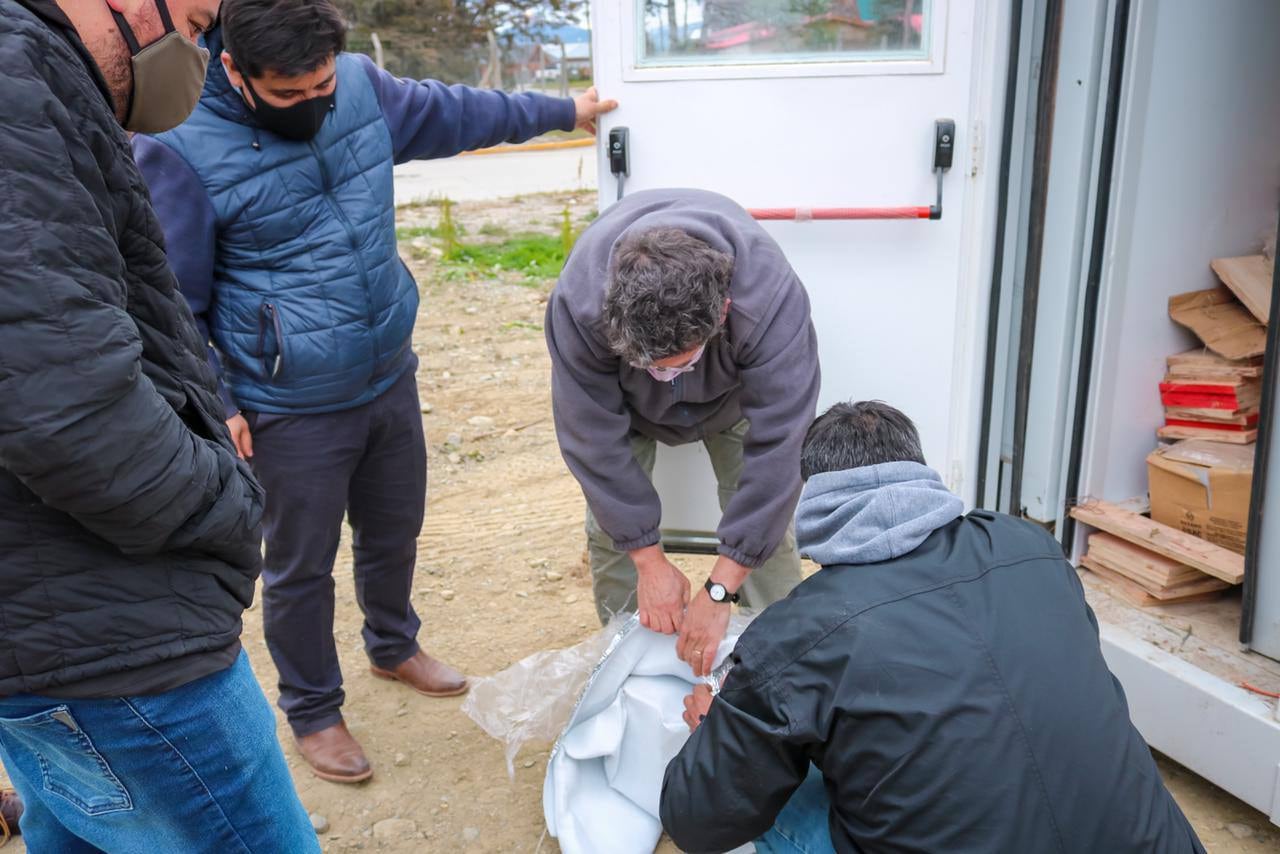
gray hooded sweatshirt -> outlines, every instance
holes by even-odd
[[[822,566],[875,563],[903,556],[913,551],[933,532],[963,515],[963,501],[948,491],[935,471],[922,464],[903,461],[814,475],[805,486],[796,519],[798,541],[803,554]]]
[[[739,489],[725,511],[719,528],[720,552],[751,568],[764,563],[780,543],[793,514],[801,487],[799,457],[802,440],[814,416],[820,380],[817,342],[806,292],[775,241],[735,202],[707,191],[678,189],[639,192],[610,207],[580,238],[549,301],[544,327],[552,361],[553,410],[561,451],[602,529],[625,551],[652,545],[660,541],[661,504],[649,479],[632,455],[629,437],[633,431],[671,445],[693,442],[747,420],[749,424]],[[726,328],[709,342],[695,370],[669,383],[658,382],[618,357],[608,347],[602,314],[614,247],[626,235],[658,228],[679,228],[735,259]]]

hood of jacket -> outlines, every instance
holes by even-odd
[[[948,490],[937,473],[927,466],[912,462],[892,462],[878,465],[814,475],[806,484],[797,509],[796,531],[801,553],[823,566],[876,563],[900,557],[913,551],[932,533],[963,515],[963,501]]]

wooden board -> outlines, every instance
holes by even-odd
[[[1266,328],[1224,287],[1175,295],[1169,299],[1169,314],[1173,320],[1194,332],[1211,350],[1228,359],[1244,359],[1263,355],[1266,344]]]
[[[1268,323],[1274,271],[1271,264],[1261,255],[1237,257],[1212,260],[1211,267],[1225,285],[1232,291],[1256,318],[1264,324]]]
[[[1205,593],[1227,591],[1235,586],[1228,583],[1212,577],[1202,574],[1201,579],[1165,588],[1154,594],[1159,599],[1166,601]]]
[[[1070,514],[1080,522],[1111,534],[1173,560],[1193,567],[1207,574],[1232,584],[1241,584],[1244,577],[1244,560],[1243,556],[1163,524],[1124,510],[1101,500],[1075,506]]]
[[[1114,502],[1112,503],[1121,509],[1141,515],[1149,515],[1151,508],[1149,495],[1144,493],[1143,495],[1137,496]]]
[[[1180,379],[1240,379],[1261,377],[1263,370],[1263,361],[1261,357],[1238,360],[1229,360],[1205,348],[1199,348],[1168,356],[1166,362],[1170,377]]]
[[[1258,435],[1257,429],[1238,431],[1175,425],[1165,425],[1157,429],[1157,436],[1162,439],[1171,440],[1196,439],[1209,439],[1231,444],[1246,445],[1255,443]]]
[[[1092,542],[1087,555],[1103,567],[1128,579],[1141,587],[1157,599],[1164,601],[1228,589],[1232,585],[1192,569],[1192,576],[1172,585],[1155,584],[1136,578],[1131,574],[1134,564],[1125,560],[1122,555],[1119,561],[1113,559],[1113,553],[1105,550],[1099,551]]]
[[[1203,379],[1192,381],[1167,375],[1159,386],[1163,405],[1237,411],[1257,408],[1261,399],[1261,384],[1259,380],[1231,379]]]
[[[1222,593],[1222,589],[1200,592],[1175,595],[1168,598],[1159,598],[1128,578],[1107,568],[1095,559],[1086,554],[1081,560],[1081,565],[1111,584],[1112,588],[1126,600],[1135,605],[1146,607],[1206,601],[1218,598]]]
[[[1179,584],[1211,578],[1198,570],[1147,550],[1105,532],[1097,532],[1088,537],[1088,552],[1110,568],[1154,590],[1175,586]],[[1218,584],[1226,583],[1212,578]]]
[[[1190,601],[1199,601],[1208,594],[1220,593],[1233,587],[1224,582],[1207,576],[1202,576],[1203,581],[1190,582],[1179,586],[1152,590],[1117,571],[1098,555],[1086,555],[1096,572],[1098,567],[1140,589],[1154,601],[1147,604],[1163,603],[1168,604]]]
[[[1165,406],[1166,419],[1171,422],[1180,421],[1193,421],[1206,422],[1205,426],[1234,426],[1239,429],[1256,427],[1260,411],[1256,407],[1238,412],[1209,408],[1197,408],[1178,406]]]

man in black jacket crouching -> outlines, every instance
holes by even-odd
[[[200,96],[208,54],[193,42],[216,19],[220,0],[0,0],[0,759],[26,803],[20,826],[31,851],[319,851],[314,832],[294,790],[270,709],[240,646],[241,620],[260,570],[262,491],[230,441],[201,338],[166,260],[161,230],[129,147],[126,130],[157,132],[182,123]]]
[[[915,427],[904,414],[880,402],[836,405],[811,425],[801,454],[805,488],[796,514],[799,546],[823,568],[758,617],[736,645],[734,664],[717,698],[701,688],[686,700],[686,721],[696,731],[666,771],[661,803],[662,823],[683,851],[725,851],[755,838],[760,852],[1108,852],[1114,854],[1204,852],[1196,835],[1162,783],[1149,751],[1130,721],[1124,694],[1102,659],[1096,622],[1075,572],[1047,532],[1011,516],[964,509],[924,461]]]

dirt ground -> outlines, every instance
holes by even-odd
[[[432,238],[418,236],[401,244],[424,292],[414,345],[422,360],[418,376],[430,453],[429,511],[421,538],[414,603],[424,622],[422,641],[427,650],[471,674],[491,674],[536,651],[572,645],[598,629],[583,560],[582,497],[558,455],[550,413],[548,363],[541,330],[549,280],[531,286],[518,274],[498,273],[475,280],[445,274]],[[329,825],[320,836],[323,850],[549,852],[559,848],[544,832],[540,797],[548,746],[525,750],[517,759],[515,780],[508,780],[501,748],[459,711],[459,700],[432,700],[370,676],[362,647],[347,541],[337,564],[338,613],[336,634],[346,677],[346,719],[377,768],[373,780],[359,787],[342,786],[316,780],[296,754],[282,718],[279,733],[305,806]],[[1160,759],[1162,773],[1211,853],[1250,854],[1280,850],[1280,834],[1261,814],[1168,760]],[[496,203],[465,203],[454,214],[470,235],[533,231],[557,235],[565,206],[580,229],[595,204],[593,194],[536,196]],[[262,639],[260,610],[256,605],[246,618],[245,643],[268,697],[275,701],[274,672]],[[403,227],[436,226],[440,209],[424,206],[401,211]],[[707,571],[707,558],[676,558],[697,579]]]

